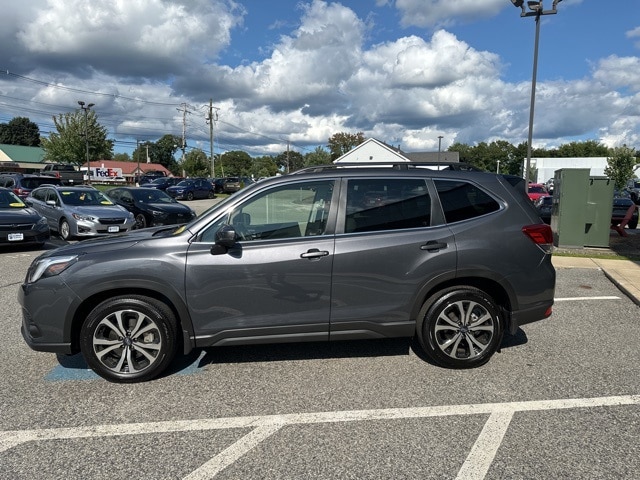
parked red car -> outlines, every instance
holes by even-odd
[[[528,187],[528,195],[530,199],[534,202],[542,196],[550,195],[549,194],[546,188],[543,184],[530,183]]]

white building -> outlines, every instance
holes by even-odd
[[[531,158],[531,167],[537,169],[537,177],[533,183],[545,183],[550,179],[554,177],[556,170],[568,168],[586,168],[590,169],[590,176],[605,176],[604,170],[608,165],[607,161],[608,157],[563,157],[559,158]]]
[[[362,143],[340,157],[334,161],[334,163],[351,162],[384,162],[388,163],[411,162],[459,162],[459,152],[415,152],[407,153],[402,151],[398,148],[388,145],[373,138],[369,138]]]

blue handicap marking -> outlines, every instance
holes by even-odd
[[[89,368],[81,353],[73,355],[57,355],[59,365],[53,368],[45,377],[46,381],[92,380],[101,378]],[[200,363],[206,352],[204,351],[198,351],[184,357],[176,358],[167,370],[162,376],[179,375],[188,375],[198,373],[202,370]]]

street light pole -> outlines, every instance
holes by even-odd
[[[91,175],[89,153],[88,126],[88,112],[94,105],[92,102],[85,106],[85,101],[78,101],[80,108],[84,111],[85,123],[85,140],[86,152],[87,174],[87,183],[90,184],[91,182]]]
[[[552,10],[543,10],[543,0],[533,1],[527,1],[527,5],[530,10],[528,13],[525,9],[524,0],[511,0],[514,6],[521,9],[520,17],[535,17],[536,26],[535,33],[533,65],[531,93],[528,132],[527,155],[524,177],[525,181],[525,190],[528,191],[529,175],[529,171],[531,163],[533,132],[534,113],[535,103],[535,97],[537,74],[538,50],[540,26],[540,17],[544,15],[557,14],[557,4],[563,0],[553,0]]]
[[[438,163],[440,163],[441,149],[441,143],[443,136],[441,135],[439,136],[438,137]]]

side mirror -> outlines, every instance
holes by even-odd
[[[216,232],[215,239],[215,244],[211,248],[211,254],[214,255],[226,254],[228,250],[236,244],[236,237],[237,235],[235,229],[230,225],[224,225]]]

